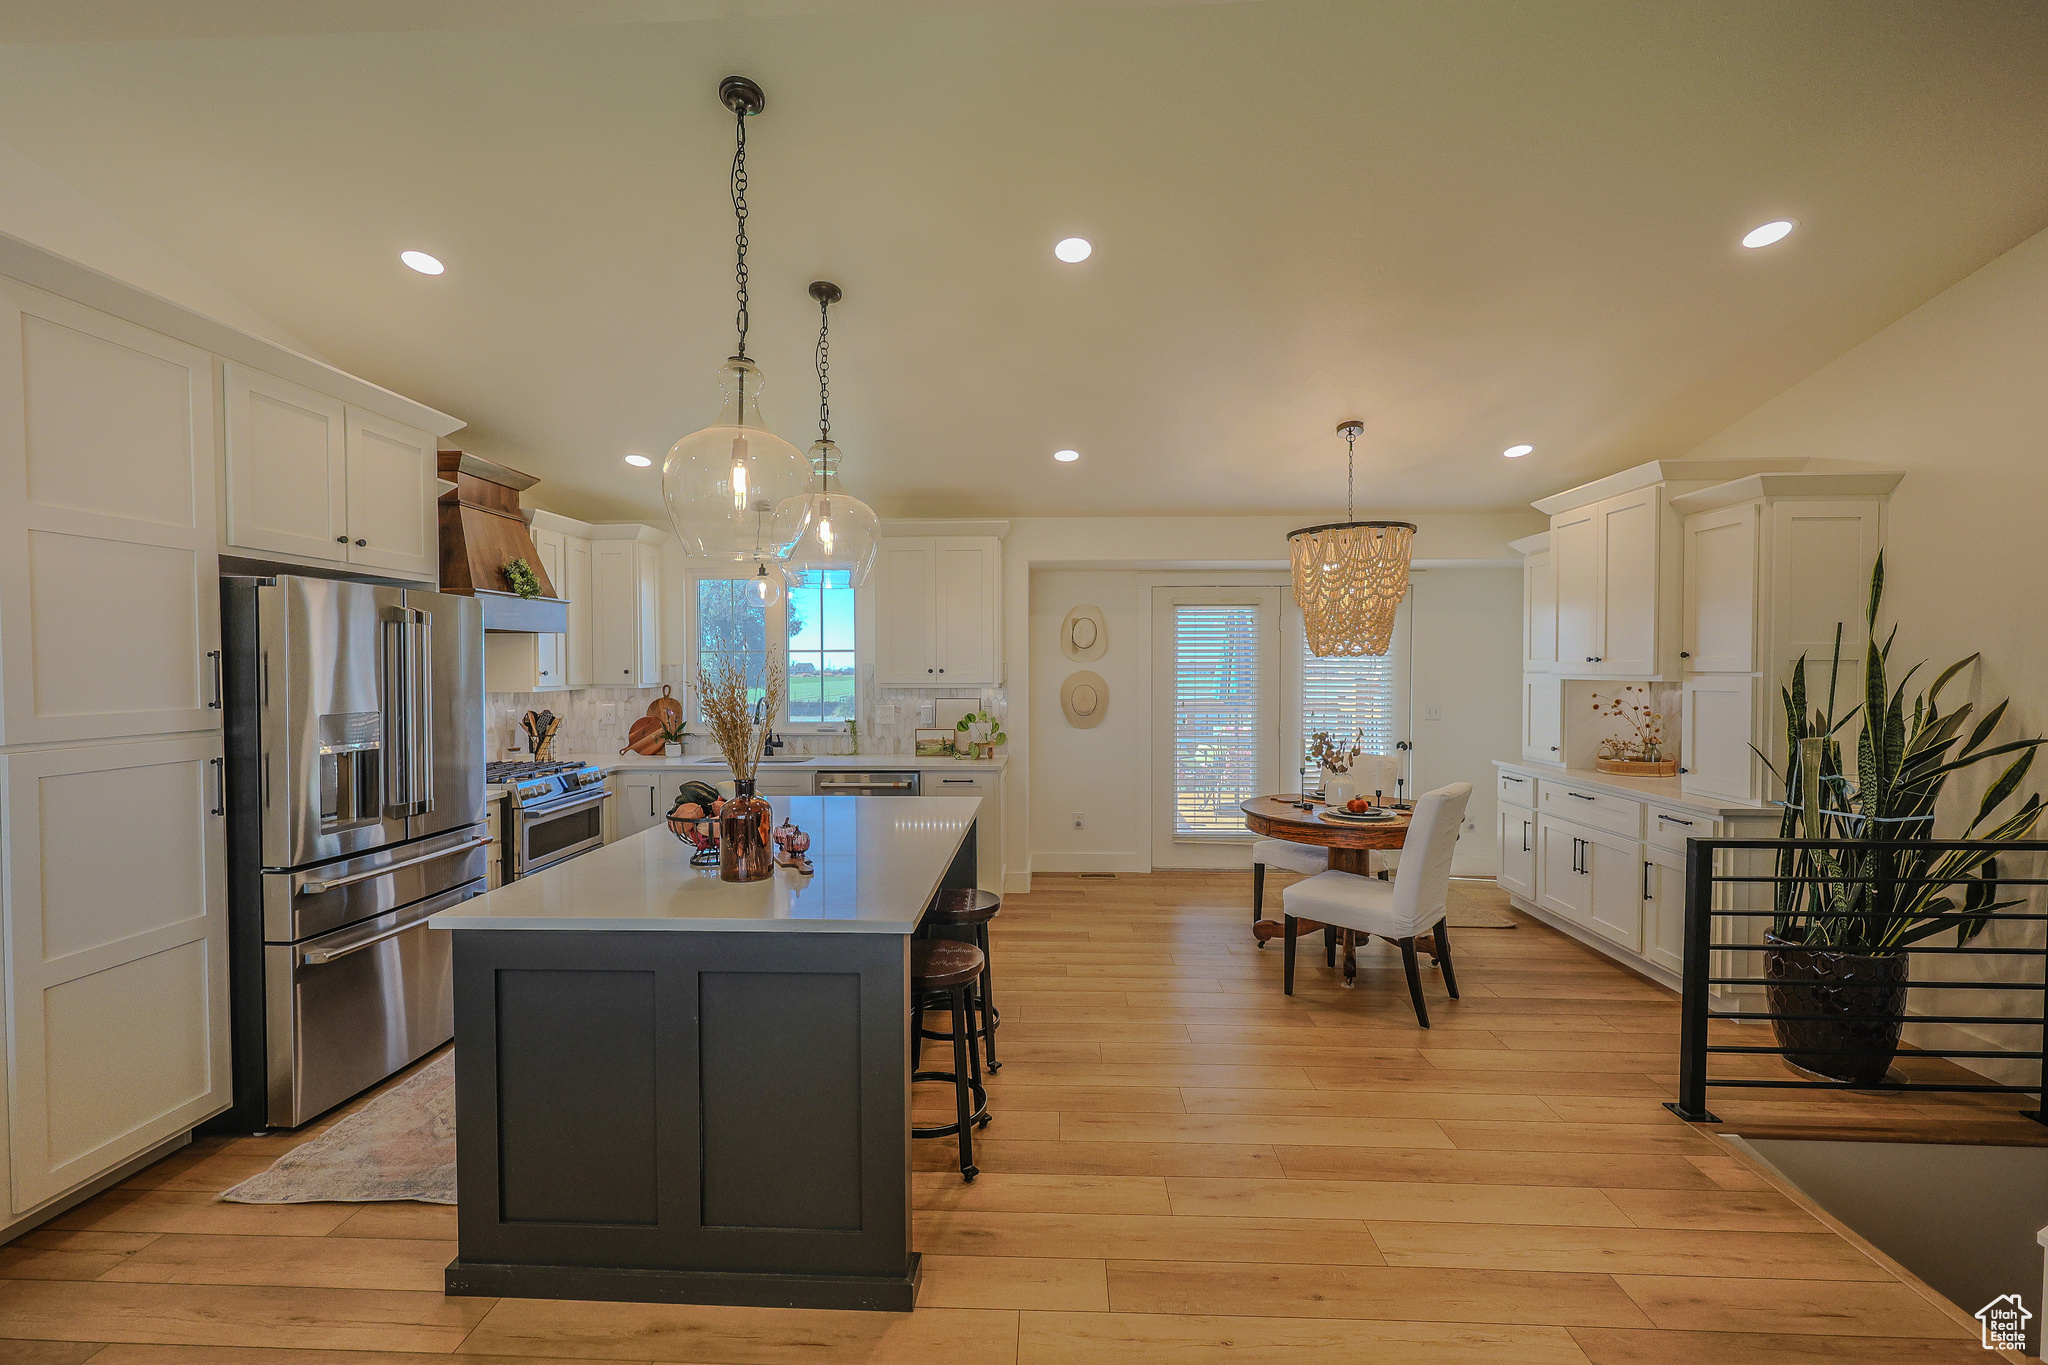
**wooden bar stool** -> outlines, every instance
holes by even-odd
[[[972,930],[974,944],[981,950],[984,961],[978,992],[980,1025],[974,1032],[985,1050],[987,1070],[991,1075],[1001,1070],[1001,1063],[997,1060],[994,1039],[1000,1023],[1000,1013],[993,1000],[992,979],[992,953],[988,923],[1000,912],[1001,898],[993,893],[975,888],[941,888],[927,911],[924,924],[929,928],[948,927]]]
[[[913,1139],[957,1135],[962,1179],[971,1183],[979,1173],[972,1156],[972,1131],[990,1122],[973,1020],[975,988],[985,969],[986,957],[976,945],[949,939],[914,940],[910,942],[912,1081],[946,1081],[954,1086],[957,1118],[953,1124],[911,1128]],[[950,1039],[954,1054],[952,1072],[917,1071],[923,1038]],[[927,1033],[922,1026],[927,1005],[939,1005],[942,997],[951,1014],[951,1029],[947,1034]]]

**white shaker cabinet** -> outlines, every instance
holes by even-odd
[[[1599,589],[1594,656],[1598,676],[1638,676],[1660,672],[1660,642],[1667,625],[1662,618],[1660,595],[1670,576],[1661,571],[1664,514],[1662,488],[1653,485],[1605,500],[1594,507],[1599,539]]]
[[[536,690],[562,690],[569,686],[566,665],[566,637],[564,632],[538,633],[535,638],[536,660]],[[561,532],[534,527],[532,535],[541,570],[557,596],[565,596],[565,537]]]
[[[1633,953],[1640,953],[1642,941],[1642,843],[1610,832],[1546,816],[1536,819],[1539,859],[1537,904]]]
[[[1498,885],[1512,895],[1533,901],[1537,898],[1537,872],[1536,819],[1532,810],[1504,804],[1498,807],[1497,845],[1499,852]]]
[[[1522,687],[1522,741],[1523,759],[1532,762],[1562,765],[1563,725],[1562,680],[1557,676],[1531,674],[1524,676]]]
[[[643,525],[593,526],[590,541],[591,571],[590,612],[594,685],[641,687],[660,686],[660,533]]]
[[[437,437],[245,365],[224,364],[226,521],[223,547],[259,556],[282,555],[317,564],[346,565],[383,574],[430,580],[438,577]]]
[[[1683,683],[1680,750],[1683,766],[1682,788],[1686,793],[1748,801],[1763,799],[1763,766],[1750,746],[1760,738],[1759,680],[1747,675],[1699,675]]]
[[[1757,507],[1753,504],[1743,504],[1687,517],[1683,524],[1684,625],[1682,658],[1687,672],[1748,673],[1755,669],[1758,566]]]
[[[439,562],[437,496],[437,438],[423,431],[350,406],[347,412],[347,474],[348,560],[351,565],[422,578],[437,578]]]
[[[590,542],[581,536],[565,535],[563,553],[564,575],[557,583],[558,590],[569,601],[567,630],[562,637],[561,660],[569,687],[586,687],[594,682],[591,596],[593,589]]]
[[[1586,676],[1595,665],[1600,649],[1602,588],[1601,539],[1596,506],[1588,506],[1553,515],[1550,534],[1551,562],[1549,569],[1555,614],[1554,662],[1561,671],[1578,676]]]
[[[1524,554],[1524,578],[1523,667],[1526,672],[1545,672],[1555,670],[1558,660],[1558,605],[1555,566],[1547,534],[1513,543],[1518,547],[1540,541],[1540,548],[1533,547]]]
[[[1645,868],[1643,911],[1643,955],[1648,961],[1674,974],[1681,973],[1683,966],[1684,933],[1685,855],[1653,846],[1644,850]]]
[[[225,405],[226,544],[231,548],[293,555],[324,562],[348,562],[346,431],[345,405],[340,401],[238,363],[223,366]]]
[[[217,421],[213,356],[191,345],[15,282],[0,278],[0,643],[0,744],[13,745],[219,729],[219,606],[215,477]]]
[[[665,822],[668,805],[676,789],[693,775],[678,769],[621,769],[613,772],[609,779],[614,798],[608,803],[613,840],[626,838]],[[718,776],[729,776],[721,770]]]
[[[879,548],[875,573],[876,685],[887,687],[954,688],[1001,684],[1001,542],[994,537],[884,538]]]
[[[0,755],[7,806],[5,943],[8,980],[7,1070],[11,1095],[7,1121],[12,1171],[10,1209],[20,1214],[195,1126],[230,1102],[222,747],[218,733],[114,744],[51,748]]]

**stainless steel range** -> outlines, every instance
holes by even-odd
[[[503,876],[509,882],[602,845],[603,803],[609,796],[602,769],[579,763],[492,762],[486,765],[485,782],[506,789]]]

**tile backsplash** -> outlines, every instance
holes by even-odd
[[[556,745],[558,754],[601,758],[615,755],[624,745],[628,728],[661,693],[659,688],[596,687],[539,693],[491,693],[486,696],[486,744],[490,759],[523,758],[529,753],[527,739],[518,722],[527,711],[551,710],[563,719]],[[976,707],[1001,719],[1007,714],[1004,688],[976,689],[865,689],[859,739],[862,754],[911,754],[914,750],[914,730],[932,727],[935,698],[956,698],[976,701]],[[788,753],[819,755],[847,754],[852,750],[847,734],[785,734]],[[691,754],[716,752],[712,742],[695,722],[685,751]],[[686,688],[671,687],[688,704]]]

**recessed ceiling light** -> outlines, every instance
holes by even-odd
[[[1055,255],[1060,260],[1067,263],[1079,263],[1088,259],[1092,252],[1092,244],[1085,238],[1071,237],[1059,241],[1054,248]]]
[[[627,464],[637,467],[648,467],[652,464],[651,458],[641,454],[628,454],[623,457]]]
[[[1504,457],[1513,459],[1525,456],[1533,452],[1535,446],[1528,444],[1516,444],[1502,451]]]
[[[417,272],[429,275],[438,275],[444,273],[445,267],[441,261],[428,253],[415,250],[408,250],[400,253],[400,258],[403,263]]]
[[[1794,230],[1795,224],[1789,220],[1777,220],[1754,228],[1742,238],[1742,245],[1748,248],[1759,248],[1773,244],[1785,238]]]
[[[1062,449],[1053,453],[1056,461],[1069,463],[1077,461],[1080,457],[1078,451],[1070,449]]]

